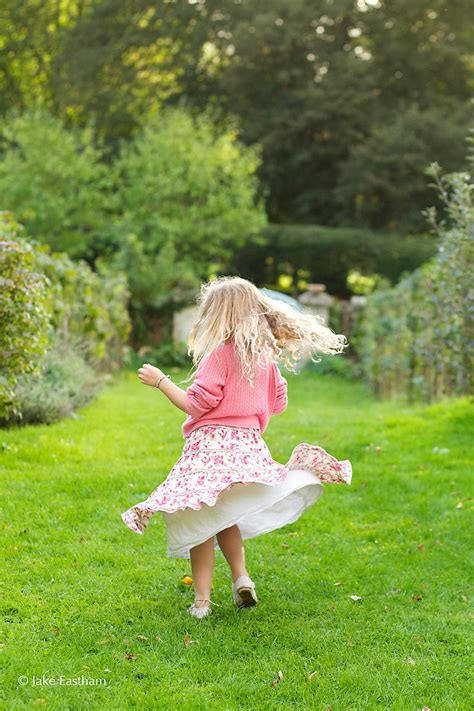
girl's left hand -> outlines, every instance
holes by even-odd
[[[163,372],[158,368],[157,368],[147,363],[138,369],[138,376],[142,384],[151,386],[155,387],[158,380],[163,376]]]

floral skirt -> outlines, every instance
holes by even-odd
[[[238,523],[243,539],[249,539],[296,521],[306,508],[319,499],[323,491],[322,483],[351,483],[352,469],[349,461],[339,461],[318,446],[302,443],[295,447],[288,462],[284,465],[273,460],[267,445],[258,429],[216,425],[204,425],[192,431],[185,441],[182,453],[163,483],[156,488],[145,501],[136,504],[122,514],[123,521],[134,532],[142,534],[154,513],[161,512],[167,526],[167,557],[189,558],[191,548],[207,540],[226,528]],[[216,537],[213,546],[218,547]]]

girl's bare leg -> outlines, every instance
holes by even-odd
[[[245,553],[241,533],[237,524],[225,529],[217,534],[218,543],[231,569],[233,583],[242,575],[248,576],[245,564]]]
[[[190,549],[190,553],[195,596],[195,608],[210,607],[210,602],[201,602],[204,601],[209,601],[211,597],[211,588],[215,562],[214,545],[214,539],[211,538],[201,544]]]

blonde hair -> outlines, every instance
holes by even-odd
[[[237,276],[221,276],[202,284],[197,300],[199,308],[198,317],[191,330],[188,346],[188,355],[192,355],[193,363],[197,369],[204,358],[225,342],[233,340],[246,376],[252,386],[256,368],[266,366],[270,362],[282,361],[288,370],[294,372],[296,362],[305,354],[310,355],[313,362],[319,362],[315,354],[340,354],[348,344],[345,336],[336,334],[326,326],[321,318],[307,312],[299,312],[289,304],[265,295],[252,282]]]

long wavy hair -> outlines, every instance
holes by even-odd
[[[228,342],[234,342],[245,375],[252,387],[257,367],[266,367],[269,362],[282,362],[289,371],[294,372],[296,362],[304,355],[309,355],[314,363],[319,361],[318,354],[340,354],[348,344],[345,336],[336,334],[326,326],[321,318],[307,312],[299,312],[289,304],[266,296],[252,282],[237,276],[221,276],[202,284],[197,299],[198,317],[191,330],[188,343],[188,353],[197,369],[204,358],[220,346]]]

